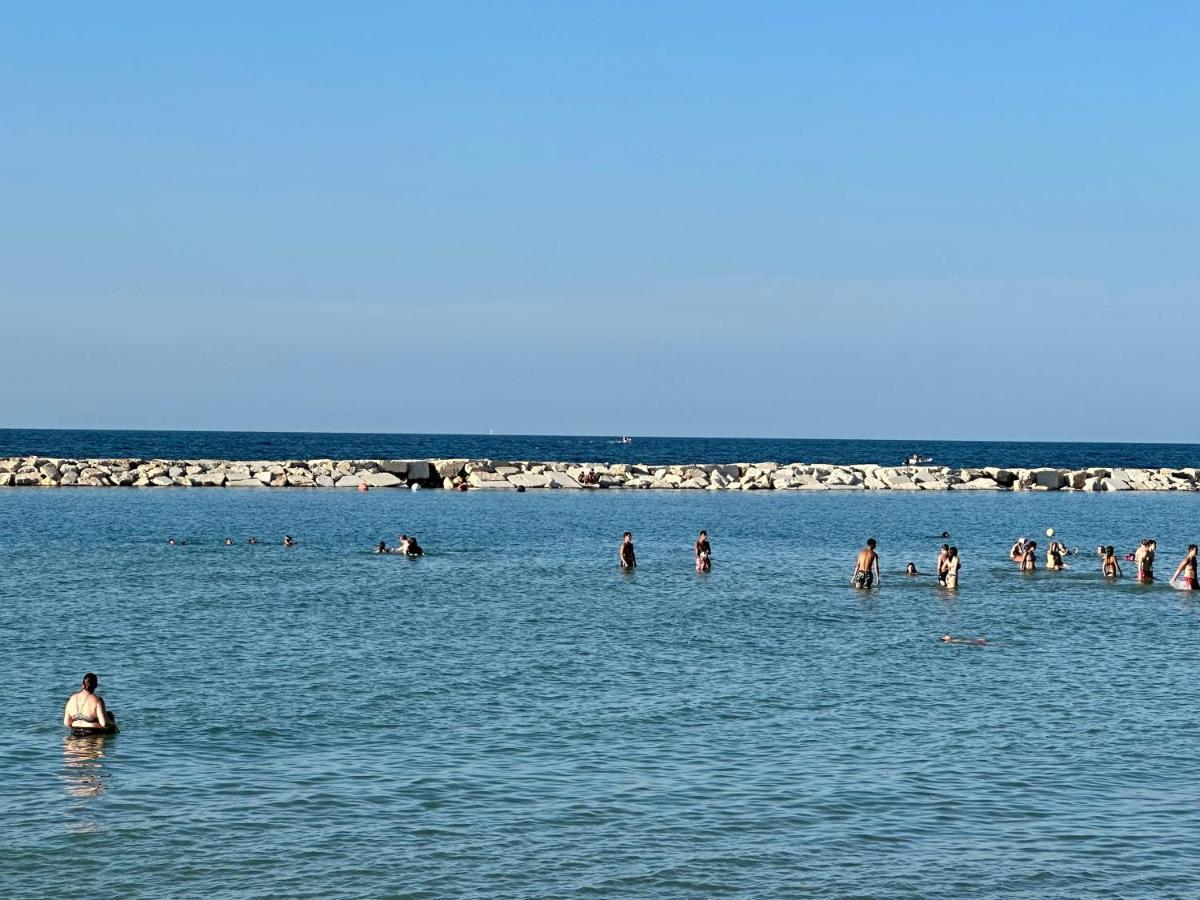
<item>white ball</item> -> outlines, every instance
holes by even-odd
[[[416,491],[420,490],[421,486],[415,483],[411,485],[411,489],[412,491]]]
[[[1055,529],[1051,527],[1046,529],[1046,535],[1049,537],[1053,537],[1055,533]]]

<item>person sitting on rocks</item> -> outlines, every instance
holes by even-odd
[[[117,729],[115,716],[107,710],[103,698],[95,693],[98,682],[98,676],[90,672],[83,677],[81,690],[72,695],[67,701],[64,711],[63,722],[64,726],[79,730],[90,730],[99,733],[115,733]]]

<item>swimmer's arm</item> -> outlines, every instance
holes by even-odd
[[[103,698],[97,697],[97,717],[99,728],[107,728],[108,724],[108,720],[106,714],[106,708]]]
[[[1184,568],[1186,561],[1186,559],[1180,563],[1174,573],[1170,578],[1169,583],[1174,583],[1181,573]]]
[[[878,554],[875,554],[872,564],[874,571],[875,579],[878,584],[881,584],[881,576],[879,566],[879,559]]]
[[[72,724],[73,718],[70,713],[71,704],[69,700],[64,708],[63,725],[68,727]]]

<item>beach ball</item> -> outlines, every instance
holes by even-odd
[[[1055,533],[1055,529],[1051,527],[1046,529],[1046,535],[1049,537],[1053,537]]]

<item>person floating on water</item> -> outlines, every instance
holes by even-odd
[[[224,542],[224,546],[234,546],[234,541],[232,537],[227,537]]]
[[[170,547],[176,545],[176,541],[173,537],[169,537],[167,543]]]
[[[905,572],[906,576],[918,576],[920,575],[914,562],[908,562],[906,568]]]
[[[103,698],[94,693],[99,681],[96,674],[89,672],[82,678],[82,689],[69,697],[64,710],[63,725],[79,732],[90,731],[96,733],[116,733],[118,729],[115,716],[107,710]]]
[[[706,530],[702,530],[699,535],[694,547],[695,555],[695,566],[697,572],[707,572],[711,571],[711,547]]]
[[[390,553],[385,540],[381,540],[378,545],[374,553],[377,554],[386,554]]]
[[[424,551],[418,543],[415,535],[407,537],[407,542],[403,551],[406,556],[410,558],[416,558],[424,555]]]
[[[863,590],[869,590],[873,584],[881,583],[879,568],[879,559],[875,549],[877,544],[875,538],[869,538],[864,548],[859,551],[856,561],[855,571],[851,583],[853,587]]]
[[[1188,546],[1186,557],[1179,564],[1170,580],[1173,586],[1178,578],[1180,580],[1179,588],[1187,590],[1194,590],[1198,589],[1197,576],[1197,556],[1198,548],[1195,543]]]
[[[293,538],[289,535],[285,535],[282,544],[285,547],[294,547],[296,543]]]
[[[1123,577],[1123,573],[1115,554],[1114,548],[1111,544],[1105,547],[1099,548],[1102,553],[1102,563],[1101,567],[1102,575],[1107,578],[1112,578]]]
[[[961,563],[956,546],[950,546],[947,552],[947,556],[942,569],[941,583],[947,590],[956,590]]]
[[[251,545],[256,545],[258,542],[256,538],[252,536],[248,538],[247,543]]]
[[[623,533],[622,542],[619,549],[619,560],[621,569],[626,570],[633,570],[636,566],[636,555],[631,532],[627,531]]]
[[[986,637],[972,638],[959,637],[946,634],[941,637],[940,642],[946,644],[985,645],[989,643]]]

